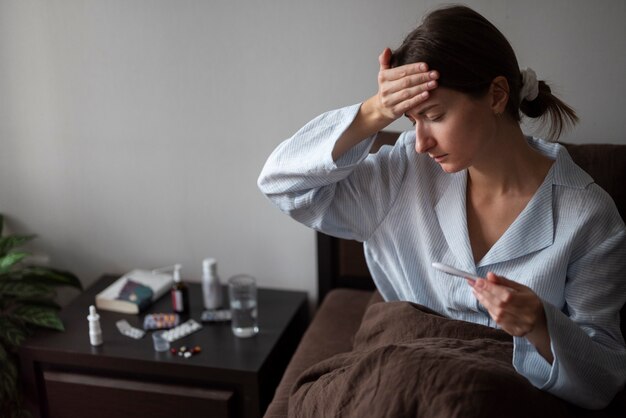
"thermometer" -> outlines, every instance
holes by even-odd
[[[463,271],[447,265],[441,263],[433,262],[432,265],[435,268],[448,274],[469,279],[473,281],[484,278],[482,278],[474,275],[468,272]]]

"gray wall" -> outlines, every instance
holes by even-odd
[[[244,272],[255,275],[262,286],[307,290],[315,298],[316,275],[314,233],[277,212],[256,189],[256,178],[270,150],[311,118],[328,109],[361,101],[376,91],[377,56],[385,46],[395,47],[437,1],[327,0],[310,1],[162,0],[39,0],[0,0],[0,212],[6,214],[11,230],[40,234],[33,250],[50,256],[51,265],[74,270],[88,286],[103,272],[123,272],[135,267],[151,268],[182,262],[184,279],[198,280],[202,257],[217,257],[223,279]],[[626,143],[626,89],[623,79],[626,72],[626,10],[625,1],[560,1],[477,0],[468,2],[502,29],[517,51],[520,65],[533,67],[581,115],[581,124],[562,139],[572,142]],[[403,121],[392,127],[409,128]]]

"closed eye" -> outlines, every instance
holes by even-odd
[[[420,117],[425,118],[429,121],[432,122],[436,122],[441,121],[444,117],[444,113],[436,115],[432,116],[431,116],[420,114]],[[408,114],[403,115],[410,121],[413,126],[417,125],[416,124],[416,120],[413,117],[408,115]]]

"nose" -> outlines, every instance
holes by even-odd
[[[416,136],[416,140],[415,147],[417,153],[425,153],[429,150],[435,146],[435,141],[427,127],[422,123],[418,121],[415,125]]]

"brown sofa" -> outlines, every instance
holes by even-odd
[[[320,306],[289,364],[277,389],[273,400],[266,411],[265,418],[274,418],[288,416],[288,401],[291,388],[302,373],[311,366],[334,355],[351,351],[353,347],[354,338],[367,307],[374,302],[381,301],[380,295],[376,292],[365,262],[361,243],[334,238],[318,233],[317,237],[318,251],[318,285]],[[573,145],[565,144],[573,159],[595,179],[596,183],[605,189],[613,198],[623,219],[626,219],[626,145],[594,144]],[[617,396],[609,408],[600,415],[593,414],[589,416],[626,416],[626,390]],[[387,133],[380,138],[380,143],[394,143],[397,134]],[[621,332],[626,336],[626,306],[621,311]],[[585,411],[575,413],[571,416],[587,416]]]

